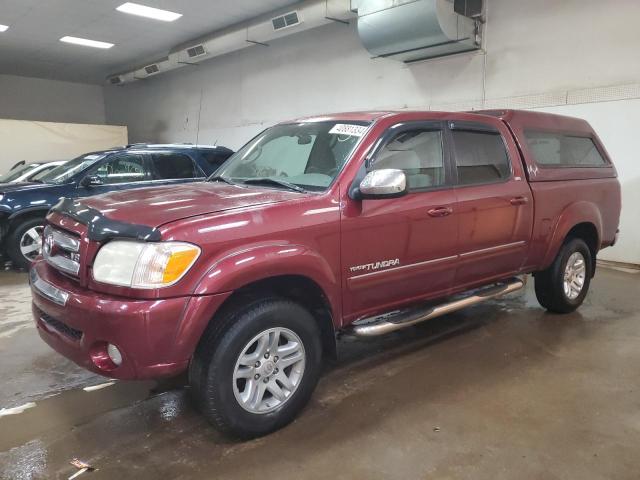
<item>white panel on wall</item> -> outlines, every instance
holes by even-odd
[[[4,173],[16,163],[21,160],[30,161],[67,160],[88,152],[102,150],[117,146],[127,145],[127,127],[117,126],[55,123],[51,122],[38,122],[0,119],[0,172]]]

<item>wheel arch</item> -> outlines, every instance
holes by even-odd
[[[210,315],[208,324],[200,327],[204,333],[211,324],[216,322],[216,314],[239,300],[244,301],[261,296],[278,296],[295,301],[307,308],[317,321],[321,332],[324,353],[332,357],[336,356],[335,332],[340,327],[341,317],[340,287],[335,271],[323,256],[306,246],[286,244],[259,245],[236,252],[231,252],[218,257],[202,277],[194,291],[195,295],[207,295],[225,293],[230,294],[221,305]]]
[[[582,238],[588,246],[590,250],[592,258],[592,273],[595,273],[596,256],[600,248],[602,236],[602,218],[599,209],[592,202],[576,202],[565,209],[560,216],[557,223],[543,262],[542,269],[548,268],[556,257],[562,245],[570,238]]]
[[[34,218],[41,217],[44,219],[46,215],[50,208],[49,205],[45,207],[34,207],[23,209],[13,213],[7,217],[7,219],[11,226],[15,225],[16,223],[24,220],[28,218]]]
[[[332,306],[325,292],[319,284],[307,276],[295,274],[289,274],[263,278],[249,283],[234,291],[221,306],[220,310],[237,302],[244,303],[262,297],[276,296],[291,300],[305,307],[315,319],[320,331],[324,355],[334,359],[337,355],[337,351],[334,318]],[[215,318],[210,321],[215,322]]]

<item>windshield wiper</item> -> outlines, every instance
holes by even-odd
[[[243,184],[264,185],[275,185],[284,187],[290,190],[302,193],[306,193],[305,189],[295,184],[282,180],[276,179],[269,177],[264,177],[262,178],[254,178],[243,180]]]
[[[212,176],[207,179],[208,182],[214,182],[221,181],[230,185],[236,185],[236,183],[235,183],[229,179],[221,175],[215,175],[217,176]]]

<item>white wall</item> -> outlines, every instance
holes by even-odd
[[[640,2],[633,0],[606,2],[599,0],[540,0],[534,1],[488,0],[484,52],[467,54],[421,62],[408,66],[392,60],[371,58],[361,45],[354,25],[334,24],[272,42],[270,47],[255,46],[193,67],[188,67],[126,86],[105,88],[107,122],[128,125],[131,141],[182,141],[208,143],[215,141],[236,149],[265,126],[293,117],[346,110],[402,108],[455,110],[488,107],[535,108],[564,106],[570,112],[573,105],[640,98],[640,63],[637,51],[637,20],[640,16]],[[638,185],[636,162],[628,141],[635,132],[603,135],[607,147],[613,154],[623,182],[625,204],[635,200],[632,185]],[[574,109],[577,115],[585,115],[601,131],[627,109],[618,102],[607,110],[607,120],[597,116],[606,108]],[[640,230],[627,207],[623,224],[624,241],[640,244]],[[603,255],[612,260],[640,263],[638,252],[625,244],[625,248],[611,249]],[[627,108],[635,112],[636,104],[631,102]]]
[[[42,121],[70,123],[102,124],[106,122],[103,88],[99,85],[92,85],[9,75],[0,75],[0,118],[8,119]]]

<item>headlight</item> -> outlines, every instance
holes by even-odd
[[[150,243],[121,240],[114,240],[103,246],[98,252],[93,267],[93,277],[98,282],[121,286],[146,289],[167,287],[174,284],[182,278],[195,262],[200,254],[200,248],[192,244],[179,242],[166,242]]]

